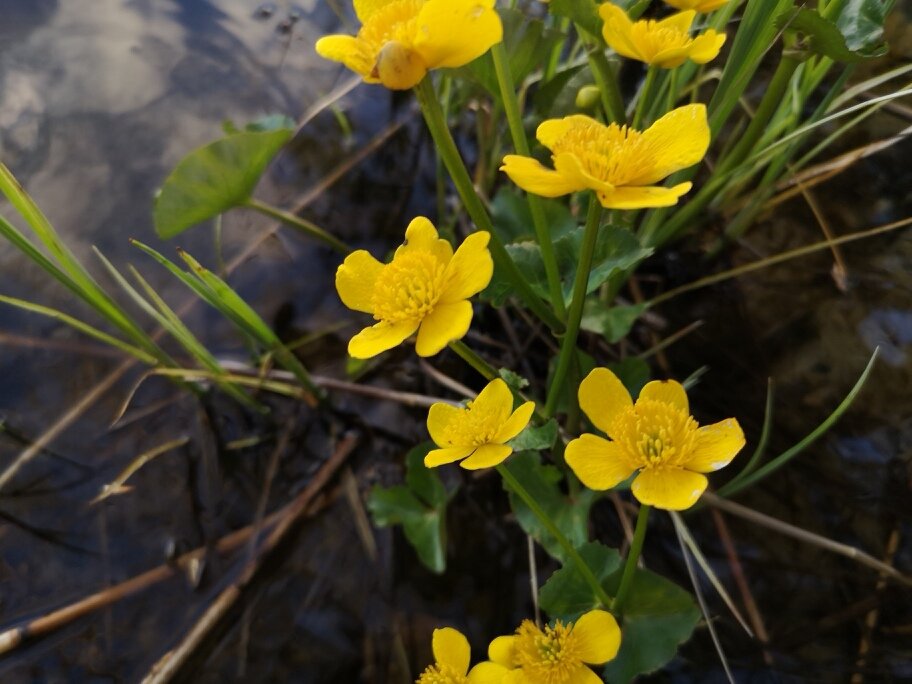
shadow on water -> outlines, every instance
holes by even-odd
[[[292,21],[290,5],[281,2],[260,13],[251,2],[69,0],[65,3],[21,1],[4,8],[0,48],[0,153],[76,251],[102,277],[90,247],[97,244],[117,265],[134,262],[170,303],[187,302],[187,294],[127,244],[132,235],[168,253],[176,244],[157,241],[150,226],[151,197],[164,176],[188,150],[218,136],[223,118],[241,123],[275,111],[298,116],[348,75],[314,57],[311,44],[339,21],[324,3],[306,3],[306,17]],[[362,494],[373,484],[397,482],[404,450],[425,438],[422,411],[340,395],[334,415],[271,398],[269,417],[251,414],[215,395],[200,400],[157,379],[143,382],[122,426],[109,425],[142,373],[137,367],[124,375],[16,477],[0,498],[0,605],[3,627],[42,614],[214,541],[252,521],[265,491],[270,512],[300,493],[346,429],[359,430],[363,440],[348,465]],[[671,330],[700,317],[706,325],[670,351],[668,365],[679,378],[706,364],[710,370],[693,395],[705,421],[736,414],[753,442],[759,434],[767,376],[777,381],[772,455],[789,446],[822,420],[848,390],[875,345],[882,345],[882,360],[857,404],[838,426],[801,458],[738,501],[879,556],[896,537],[895,565],[911,568],[909,488],[912,432],[908,387],[912,386],[912,241],[908,232],[846,248],[851,287],[841,294],[828,275],[832,260],[824,253],[687,297],[666,312]],[[434,578],[418,564],[399,533],[381,529],[368,538],[357,522],[364,511],[343,483],[330,488],[320,514],[312,517],[247,592],[241,608],[204,646],[189,681],[400,682],[424,667],[432,628],[449,623],[467,631],[477,649],[530,614],[525,538],[510,520],[497,478],[465,479],[449,518],[450,556],[447,574]],[[880,610],[864,671],[868,682],[909,679],[909,601],[866,569],[732,518],[726,521],[769,636],[769,668],[761,645],[743,635],[720,603],[711,604],[739,681],[841,681],[853,668],[871,610]],[[346,137],[329,111],[312,121],[271,169],[259,193],[289,208],[400,116],[407,122],[383,146],[308,205],[304,214],[345,239],[380,254],[396,242],[410,216],[432,212],[433,190],[422,130],[404,103],[378,88],[361,87],[344,102],[354,135]],[[2,682],[136,681],[185,634],[243,566],[244,550],[227,557],[209,552],[203,565],[93,614],[0,659]],[[120,358],[42,319],[5,309],[1,311],[0,463],[5,465],[121,363]],[[337,258],[284,230],[268,236],[230,280],[287,339],[324,332],[304,354],[315,371],[342,374],[345,331],[325,332],[344,314],[331,285]],[[823,189],[834,228],[846,232],[910,215],[908,154],[896,150],[867,161]],[[730,257],[736,263],[820,239],[811,216],[795,200],[758,228]],[[86,314],[5,244],[0,247],[0,292]],[[721,669],[704,629],[658,681],[722,681]],[[196,305],[187,322],[220,356],[248,360],[246,346],[218,316]],[[132,491],[92,506],[87,504],[138,454],[182,435],[188,443],[155,459],[131,478]],[[372,383],[440,395],[405,351],[392,353]],[[222,255],[229,262],[270,226],[245,212],[232,212],[223,220]],[[688,585],[670,527],[660,523],[649,539],[646,559],[658,570]],[[736,582],[712,517],[700,512],[690,522],[728,587]],[[653,264],[669,286],[692,279],[708,266],[682,250]],[[210,266],[218,253],[211,228],[197,227],[177,242]],[[593,523],[606,542],[621,542],[612,509],[598,505]],[[272,452],[285,439],[289,445],[267,490]],[[871,137],[881,136],[897,122],[884,115]],[[441,356],[445,371],[460,375],[459,361]],[[479,323],[499,332],[496,316],[483,314]],[[539,556],[541,577],[552,568]]]

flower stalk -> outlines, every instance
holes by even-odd
[[[645,538],[651,506],[645,504],[641,504],[638,514],[633,540],[625,564],[620,584],[613,600],[610,605],[610,611],[616,615],[622,613],[624,605],[630,589],[641,552]]]
[[[451,177],[466,210],[478,229],[488,231],[491,235],[489,247],[497,270],[508,278],[515,292],[532,311],[555,332],[561,332],[564,326],[560,320],[533,291],[514,263],[494,230],[492,222],[473,185],[450,132],[437,99],[431,79],[426,76],[414,89],[426,123],[434,141],[439,154]]]
[[[348,255],[353,250],[350,246],[314,224],[291,213],[277,208],[253,198],[248,198],[244,204],[247,207],[282,222],[319,241],[343,255]]]
[[[491,381],[499,377],[497,371],[480,356],[460,340],[449,342],[449,347],[469,365],[487,380]]]
[[[548,418],[554,415],[561,392],[565,385],[572,357],[576,354],[576,345],[587,289],[590,271],[592,265],[599,226],[603,211],[598,199],[593,195],[590,200],[586,224],[584,230],[583,242],[567,321],[567,326],[562,342],[555,371],[546,401],[545,414]]]
[[[606,607],[611,605],[612,601],[591,570],[575,548],[542,508],[503,463],[496,466],[496,468],[506,484],[521,498],[550,534],[554,537],[566,554],[569,560],[576,566],[577,570],[592,590],[595,597]]]

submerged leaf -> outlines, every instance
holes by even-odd
[[[165,181],[155,201],[154,222],[157,234],[163,238],[172,238],[192,226],[210,219],[232,208],[244,204],[251,196],[263,172],[273,158],[292,136],[293,131],[286,127],[275,130],[249,131],[232,134],[191,152],[175,168]]]

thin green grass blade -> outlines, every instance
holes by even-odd
[[[831,428],[852,404],[867,380],[872,370],[879,351],[879,346],[872,355],[866,367],[856,383],[846,397],[828,417],[817,428],[796,444],[750,475],[741,479],[736,483],[730,483],[722,488],[717,492],[717,496],[730,497],[755,484],[788,463],[792,459],[812,444]]]
[[[114,347],[134,357],[143,363],[153,366],[158,365],[158,359],[139,348],[134,346],[93,327],[74,317],[55,309],[9,296],[0,295],[0,302],[57,320],[103,343]]]

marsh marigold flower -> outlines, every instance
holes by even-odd
[[[417,217],[407,227],[404,244],[397,249],[391,262],[384,265],[363,249],[351,253],[338,268],[336,275],[336,288],[344,304],[351,309],[371,314],[379,322],[361,331],[350,340],[347,351],[355,358],[369,358],[398,345],[417,331],[416,350],[420,356],[430,356],[439,352],[450,342],[464,336],[469,328],[473,313],[469,298],[487,286],[493,274],[493,262],[487,247],[490,235],[482,230],[470,235],[455,252],[448,241],[439,238],[437,230],[427,218]]]
[[[584,614],[574,623],[563,624],[560,620],[542,629],[526,619],[512,636],[497,637],[489,646],[489,661],[477,665],[473,670],[480,681],[487,683],[503,682],[503,684],[599,684],[603,681],[587,665],[601,665],[615,658],[621,643],[621,631],[615,618],[607,611],[593,610]]]
[[[476,397],[463,408],[444,403],[436,403],[431,406],[427,420],[427,428],[438,449],[429,452],[424,460],[426,467],[433,467],[462,460],[461,467],[471,470],[496,466],[505,460],[514,450],[506,442],[517,436],[528,424],[535,407],[534,402],[526,402],[513,412],[513,396],[506,383],[500,379],[494,379]]]
[[[665,3],[679,10],[693,10],[699,13],[707,13],[713,11],[726,4],[730,0],[664,0]]]
[[[428,70],[445,67],[453,68],[465,65],[483,54],[502,39],[502,23],[494,8],[495,0],[354,0],[354,9],[362,25],[357,36],[337,35],[323,37],[316,44],[316,51],[324,58],[341,62],[360,75],[369,83],[381,83],[388,88],[399,90],[412,88],[422,80]]]
[[[587,189],[594,190],[605,208],[626,209],[671,206],[692,187],[689,181],[670,188],[655,185],[672,173],[695,164],[703,158],[709,146],[710,133],[704,104],[693,104],[674,109],[642,132],[614,123],[606,126],[588,116],[578,115],[544,121],[537,129],[536,138],[552,152],[554,171],[545,167],[535,159],[518,155],[505,155],[501,168],[518,186],[531,193],[547,197],[555,197]]]
[[[465,636],[456,629],[448,627],[434,630],[432,638],[432,650],[436,663],[427,667],[417,680],[415,684],[484,684],[483,680],[479,679],[475,671],[477,667],[469,672],[470,656],[470,646]]]
[[[632,484],[632,493],[642,503],[669,510],[683,510],[693,505],[707,487],[706,473],[718,470],[728,464],[745,444],[744,435],[736,419],[731,418],[701,428],[690,414],[688,400],[683,386],[675,381],[651,381],[644,386],[635,404],[621,381],[608,368],[595,368],[581,383],[578,394],[580,407],[596,427],[607,435],[611,441],[592,434],[584,434],[569,443],[565,452],[566,461],[584,485],[594,490],[609,490],[638,472]]]
[[[711,29],[693,38],[690,34],[690,28],[696,14],[693,10],[681,12],[659,21],[651,20],[632,21],[623,9],[611,3],[600,5],[599,13],[604,22],[602,33],[607,44],[620,55],[662,68],[675,68],[688,59],[698,64],[705,64],[717,56],[726,38],[725,34]]]

